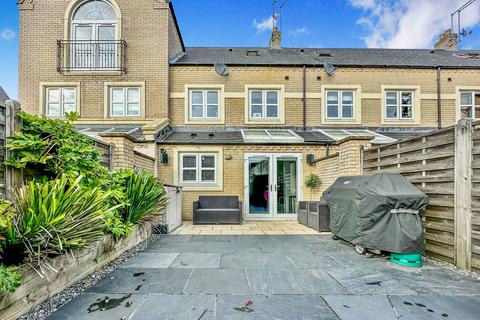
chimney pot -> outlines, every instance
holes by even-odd
[[[457,50],[458,38],[458,34],[454,33],[453,33],[451,29],[447,29],[444,33],[441,34],[438,41],[434,44],[434,48],[437,49]]]

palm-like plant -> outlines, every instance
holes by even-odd
[[[117,208],[107,206],[109,196],[109,192],[104,192],[97,188],[83,188],[81,182],[81,176],[74,180],[63,176],[57,179],[46,182],[31,182],[24,187],[17,190],[14,194],[14,214],[11,219],[11,223],[5,231],[5,239],[3,251],[3,259],[5,263],[10,264],[19,263],[26,259],[28,264],[35,267],[51,266],[47,263],[49,257],[64,253],[68,250],[80,248],[91,242],[102,238],[105,227],[104,214]]]
[[[163,213],[167,205],[168,199],[166,195],[166,191],[153,175],[145,171],[140,171],[128,177],[126,181],[126,197],[128,204],[124,209],[123,214],[125,223],[129,222],[135,224],[151,221],[155,216]]]

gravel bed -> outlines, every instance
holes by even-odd
[[[468,277],[478,280],[480,280],[480,274],[460,269],[455,266],[451,264],[437,259],[432,257],[424,257],[424,259],[436,265],[441,266],[446,269],[453,271]]]
[[[129,260],[147,247],[151,242],[160,236],[152,235],[151,238],[137,245],[131,249],[123,253],[119,257],[91,275],[67,288],[61,292],[49,298],[26,314],[17,319],[22,320],[43,320],[48,316],[70,301],[82,292],[96,284],[98,281],[107,276],[117,268],[121,264]]]

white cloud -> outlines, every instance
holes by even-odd
[[[450,15],[466,2],[463,0],[353,0],[349,0],[352,7],[363,9],[363,16],[356,22],[363,27],[369,34],[363,39],[366,47],[397,48],[430,48],[441,33],[450,27]],[[470,28],[480,23],[480,2],[476,2],[463,11],[461,16],[462,22],[462,28]]]
[[[300,27],[293,30],[290,30],[289,33],[290,34],[294,36],[306,35],[310,34],[310,31],[308,27]]]
[[[5,29],[0,30],[0,39],[7,40],[11,40],[15,38],[16,37],[16,33],[12,30],[8,28],[3,28]]]
[[[264,33],[262,32],[268,31],[273,29],[274,20],[273,16],[270,17],[257,22],[256,18],[253,22],[253,27],[260,33]]]

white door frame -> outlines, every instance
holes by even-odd
[[[303,154],[299,153],[244,153],[244,197],[243,212],[245,220],[293,220],[297,218],[297,213],[293,214],[277,214],[277,195],[276,188],[277,184],[276,163],[278,158],[296,158],[297,162],[297,202],[303,200]],[[269,188],[271,191],[269,194],[269,210],[268,214],[250,214],[249,209],[249,157],[265,157],[269,159]]]

